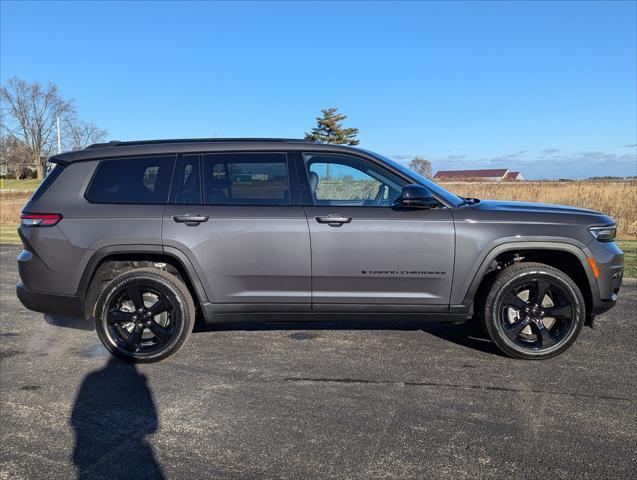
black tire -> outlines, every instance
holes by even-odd
[[[500,350],[509,356],[520,359],[547,359],[560,354],[569,348],[578,337],[585,319],[585,302],[580,290],[573,280],[563,272],[545,264],[528,262],[515,264],[506,268],[498,274],[489,291],[485,301],[482,319],[485,331]]]
[[[95,312],[95,323],[98,336],[106,348],[115,356],[125,361],[139,363],[148,363],[160,361],[176,353],[184,344],[192,331],[195,317],[195,309],[192,297],[185,284],[175,276],[161,270],[149,268],[138,268],[124,272],[107,283],[97,297]]]

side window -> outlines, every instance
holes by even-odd
[[[290,193],[288,177],[287,157],[286,153],[254,152],[244,153],[226,153],[204,154],[202,160],[204,204],[221,205],[288,205],[290,201]]]
[[[179,204],[202,204],[201,191],[201,183],[199,154],[188,154],[182,156],[175,173],[174,196],[174,203]]]
[[[310,188],[315,205],[353,206],[391,206],[401,193],[404,182],[389,172],[377,166],[358,158],[340,154],[304,153],[303,156],[307,171]]]
[[[174,156],[156,156],[152,157],[122,158],[101,161],[88,188],[85,196],[89,201],[98,203],[137,204],[161,204],[167,202],[174,163]]]

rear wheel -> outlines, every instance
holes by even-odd
[[[185,284],[173,275],[157,269],[139,268],[121,274],[106,284],[98,297],[95,312],[96,330],[101,341],[112,354],[126,361],[145,363],[156,362],[173,354],[184,344],[192,330],[195,316],[195,310],[192,298]]]
[[[585,301],[576,283],[562,271],[547,265],[529,262],[516,264],[506,268],[497,276],[486,298],[483,318],[485,330],[496,345],[505,353],[515,358],[530,359],[543,359],[552,357],[565,351],[577,338],[585,319]]]

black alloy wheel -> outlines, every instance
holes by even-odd
[[[503,299],[500,310],[500,324],[506,335],[520,347],[540,350],[549,348],[560,342],[572,326],[574,314],[573,307],[573,301],[567,293],[556,283],[549,279],[540,277],[531,279],[520,284],[510,287]]]
[[[175,324],[179,321],[179,313],[171,302],[168,293],[140,282],[133,282],[114,293],[108,306],[107,314],[108,332],[110,337],[123,348],[131,352],[147,352],[159,349],[166,345],[176,332]]]
[[[508,267],[501,271],[496,278],[487,296],[483,318],[484,327],[493,342],[505,353],[516,358],[531,359],[542,359],[552,357],[566,350],[576,339],[584,322],[585,314],[585,303],[580,290],[574,281],[563,272],[553,267],[539,263],[523,262]]]
[[[154,362],[173,354],[182,346],[191,331],[194,320],[194,306],[188,289],[178,278],[161,270],[149,269],[134,269],[121,274],[106,285],[98,299],[96,310],[96,329],[103,344],[116,356],[125,360],[135,362]]]

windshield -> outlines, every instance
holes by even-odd
[[[382,155],[370,151],[364,150],[367,153],[379,159],[395,168],[414,180],[416,182],[426,187],[437,196],[441,198],[450,204],[456,207],[460,206],[465,203],[464,199],[452,193],[441,187],[429,179],[424,177],[404,166]]]

